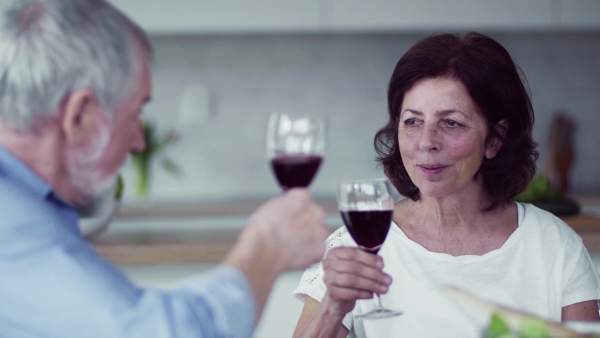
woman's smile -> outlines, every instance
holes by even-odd
[[[416,165],[423,173],[427,175],[434,176],[441,173],[445,171],[446,168],[451,167],[448,165],[431,165],[424,164],[420,165]]]

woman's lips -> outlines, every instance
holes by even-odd
[[[418,165],[418,166],[424,173],[429,174],[431,175],[440,173],[450,166],[444,165]]]

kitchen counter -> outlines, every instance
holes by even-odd
[[[231,247],[245,224],[248,216],[263,200],[229,201],[225,203],[191,203],[168,204],[162,203],[124,204],[107,231],[91,240],[92,244],[98,252],[114,263],[121,265],[160,264],[196,264],[220,262]],[[584,244],[590,253],[600,253],[600,196],[576,196],[582,207],[580,214],[561,218],[582,237]],[[342,225],[334,200],[317,200],[327,211],[326,223],[332,231]]]

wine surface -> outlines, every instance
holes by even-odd
[[[281,187],[285,190],[296,187],[308,187],[316,174],[322,161],[322,157],[317,155],[281,155],[271,159],[271,165],[274,173]]]
[[[341,216],[350,234],[356,243],[362,248],[370,252],[377,253],[385,240],[390,227],[393,213],[393,210],[368,210],[364,211],[341,211]]]

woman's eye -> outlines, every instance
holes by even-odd
[[[453,120],[446,120],[445,123],[447,126],[452,127],[457,127],[461,126],[461,124]]]
[[[412,118],[405,120],[404,123],[406,126],[413,126],[417,124],[419,122],[416,119]]]

